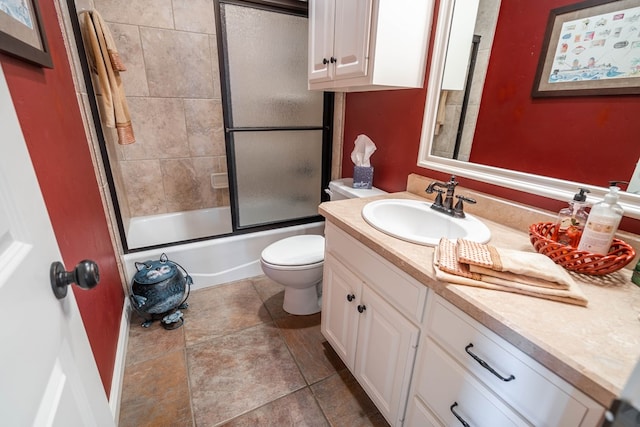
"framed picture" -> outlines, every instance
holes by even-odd
[[[583,2],[551,10],[532,91],[532,97],[577,96],[640,94],[640,5],[637,0],[589,0]]]
[[[49,51],[45,32],[43,28],[37,0],[0,0],[0,50],[44,67],[53,68],[51,56]]]

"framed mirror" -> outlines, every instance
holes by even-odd
[[[501,5],[499,0],[480,0],[477,19],[486,19],[486,6],[495,10],[495,45],[488,47],[486,61],[479,55],[475,69],[487,70],[487,79],[474,77],[471,94],[478,97],[478,105],[467,110],[478,119],[465,121],[463,130],[439,132],[445,134],[461,133],[463,142],[462,156],[446,155],[434,142],[443,137],[435,134],[442,121],[442,82],[456,1],[441,0],[433,47],[418,161],[419,166],[557,200],[570,201],[578,187],[590,189],[590,203],[601,199],[605,194],[608,180],[631,181],[640,155],[640,145],[637,140],[640,130],[640,121],[632,117],[640,102],[639,96],[569,97],[552,99],[532,99],[531,93],[547,19],[552,9],[573,3],[569,0],[555,0],[551,2],[532,2],[525,0],[510,0]],[[621,192],[620,203],[629,217],[640,219],[640,195],[628,190]],[[563,115],[572,122],[565,126],[562,121],[551,123],[538,118],[549,116],[551,110]],[[497,55],[499,36],[503,66],[498,68],[494,59]],[[489,144],[482,155],[473,156],[480,142]],[[569,137],[576,128],[583,137],[575,138]],[[505,62],[505,55],[512,55],[514,63]],[[508,44],[523,39],[527,45]],[[528,8],[536,8],[536,20]],[[527,29],[526,25],[539,25],[535,30]],[[488,85],[491,78],[499,84]],[[518,18],[523,31],[518,32]],[[592,138],[586,144],[581,138]],[[457,0],[460,5],[468,0]],[[521,14],[514,17],[514,10]],[[581,110],[588,113],[581,117]]]

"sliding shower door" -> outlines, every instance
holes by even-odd
[[[221,66],[227,149],[234,228],[240,229],[317,219],[317,209],[322,197],[323,185],[327,184],[330,167],[330,144],[331,112],[332,94],[307,91],[307,17],[299,12],[263,6],[257,8],[245,2],[231,1],[219,1],[221,50]]]

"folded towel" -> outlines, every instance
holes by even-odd
[[[434,255],[434,265],[437,279],[451,283],[515,293],[587,307],[588,301],[577,284],[571,278],[568,289],[560,289],[537,286],[498,277],[490,276],[471,271],[469,264],[463,263],[458,260],[458,248],[456,242],[446,239],[441,239]]]
[[[135,142],[127,101],[120,75],[120,71],[126,70],[120,58],[111,35],[106,25],[97,11],[84,11],[82,32],[87,48],[88,57],[92,70],[96,73],[100,92],[97,96],[102,120],[107,127],[116,128],[118,137],[118,143],[122,145]]]
[[[512,280],[532,285],[557,289],[568,289],[573,284],[573,280],[567,271],[543,254],[513,250],[504,248],[497,248],[491,245],[483,244],[462,239],[457,240],[457,250],[458,260],[462,263],[468,264],[470,271],[507,280]]]

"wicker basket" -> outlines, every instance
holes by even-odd
[[[578,250],[571,246],[561,244],[551,239],[556,225],[553,223],[537,223],[531,225],[529,229],[530,240],[537,252],[545,255],[550,258],[556,263],[568,270],[590,275],[604,275],[619,270],[629,263],[635,256],[635,251],[630,245],[619,239],[614,238],[608,254],[606,255],[593,254],[588,252]]]

